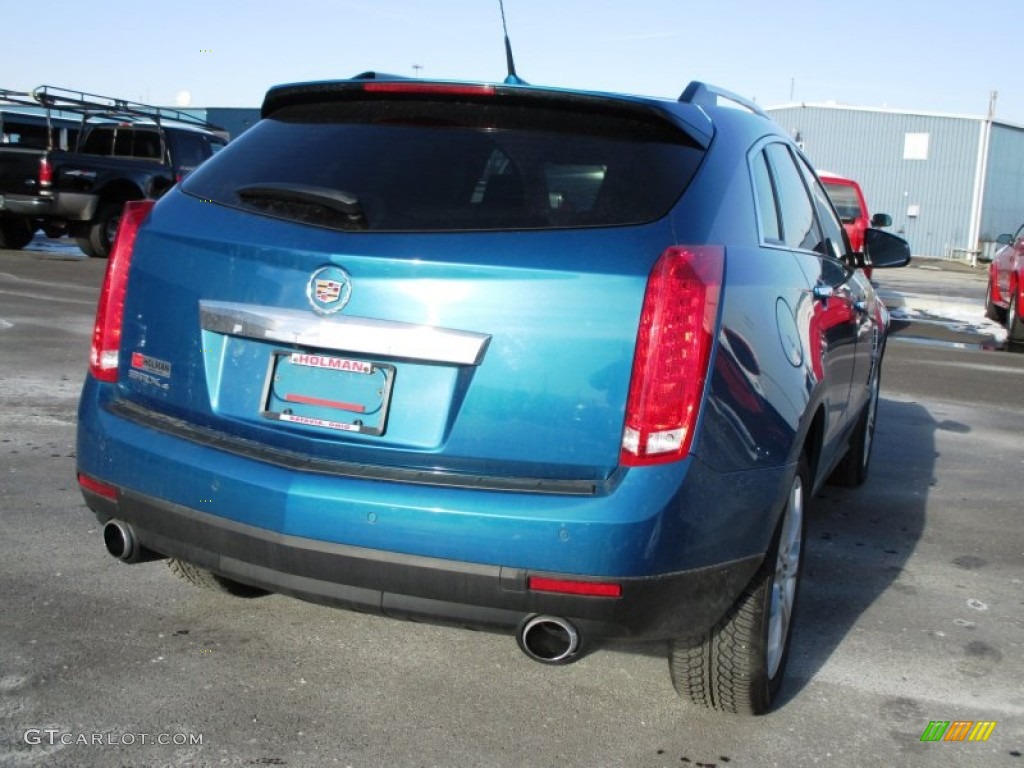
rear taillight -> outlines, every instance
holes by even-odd
[[[724,268],[725,252],[721,246],[678,246],[667,249],[655,265],[648,280],[640,321],[627,405],[620,462],[628,467],[676,461],[688,455],[707,377]]]
[[[39,158],[38,179],[40,187],[48,187],[52,185],[53,175],[52,166],[47,156],[44,156]]]
[[[121,336],[126,285],[136,236],[142,223],[155,203],[151,199],[126,202],[110,255],[97,309],[90,355],[90,373],[101,381],[116,382],[118,377],[118,358]]]

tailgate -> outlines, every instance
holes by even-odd
[[[249,453],[289,457],[289,462],[331,460],[358,466],[488,477],[602,479],[617,466],[639,314],[648,274],[658,257],[673,243],[669,213],[703,160],[703,145],[684,130],[675,112],[660,113],[647,102],[519,88],[351,82],[274,90],[263,107],[266,118],[198,169],[158,205],[136,240],[122,338],[123,396],[174,419],[244,441]]]
[[[413,258],[395,258],[392,252],[410,253],[405,236],[356,236],[318,231],[215,208],[172,193],[139,235],[131,274],[121,343],[127,374],[120,393],[152,410],[264,446],[319,459],[494,476],[597,479],[607,476],[617,463],[639,313],[649,267],[664,248],[668,227],[603,231],[599,237],[578,232],[419,235]],[[190,236],[163,230],[162,223],[174,221],[189,208]],[[313,305],[345,293],[345,308],[325,315]],[[263,242],[299,239],[303,248],[268,248]],[[222,234],[245,231],[248,243]]]

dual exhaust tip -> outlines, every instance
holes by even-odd
[[[578,658],[581,650],[581,638],[578,630],[568,619],[547,615],[536,615],[526,619],[521,623],[516,636],[519,647],[529,658],[541,663],[555,665],[570,663]],[[110,519],[103,526],[103,540],[105,548],[110,555],[126,563],[135,563],[155,559],[161,556],[144,548],[139,542],[131,525],[118,519]]]

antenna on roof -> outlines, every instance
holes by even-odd
[[[516,85],[525,83],[516,73],[512,51],[507,29],[507,26],[503,4],[503,0],[499,0],[504,36],[504,41],[506,53],[507,67],[508,73],[504,81],[505,84]]]

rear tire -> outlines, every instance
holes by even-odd
[[[669,647],[669,665],[672,682],[681,697],[707,708],[732,713],[763,714],[769,710],[781,686],[789,650],[789,640],[802,571],[802,552],[805,535],[805,511],[810,492],[809,470],[805,457],[801,457],[780,522],[764,561],[753,579],[719,623],[704,636],[674,640]]]
[[[21,250],[32,240],[35,231],[33,225],[27,218],[5,218],[0,220],[0,249]]]
[[[97,215],[89,227],[88,236],[76,239],[80,248],[86,256],[105,258],[109,256],[117,231],[124,205],[124,201],[119,202],[109,202],[101,204]]]
[[[249,585],[234,581],[188,562],[173,558],[166,561],[169,568],[175,575],[194,586],[204,589],[229,594],[236,597],[249,598],[258,597],[268,594],[266,591]]]

